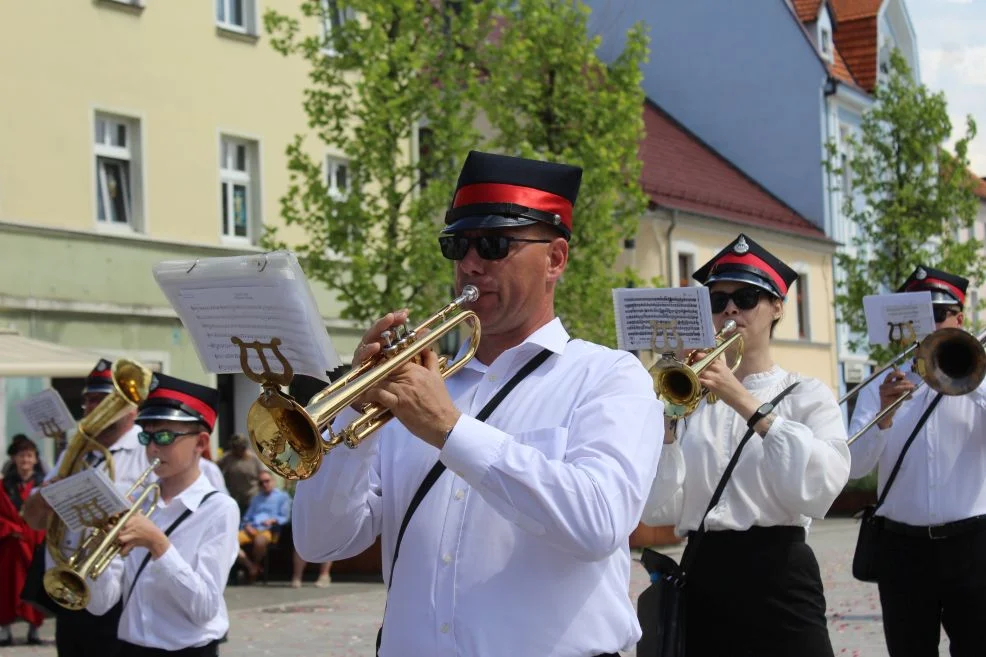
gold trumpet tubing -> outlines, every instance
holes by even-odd
[[[339,437],[349,448],[354,448],[394,417],[388,409],[372,404],[363,410],[363,415],[356,422],[352,423],[339,433]],[[444,356],[440,359],[439,366],[441,370],[443,379],[447,379],[455,374],[470,360],[474,357],[479,343],[479,322],[474,320],[473,325],[474,329],[469,348],[462,358],[447,367],[448,358]],[[460,315],[457,322],[428,335],[433,343],[463,322]]]
[[[149,516],[155,511],[160,497],[160,488],[156,483],[146,487],[134,503],[130,510],[113,523],[113,527],[102,543],[107,543],[112,535],[114,539],[110,546],[101,552],[97,552],[95,560],[91,566],[91,570],[85,571],[88,577],[94,579],[100,576],[119,553],[121,549],[120,545],[114,541],[128,519],[138,513]],[[152,494],[153,498],[145,509],[147,498]],[[101,553],[102,558],[98,558]]]

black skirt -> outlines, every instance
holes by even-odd
[[[829,637],[825,613],[826,607],[818,564],[812,550],[805,542],[805,530],[799,527],[755,527],[745,531],[709,531],[703,538],[689,573],[685,591],[687,608],[686,631],[686,652],[688,657],[833,657],[833,651]]]

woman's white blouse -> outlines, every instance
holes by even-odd
[[[754,526],[790,525],[808,527],[811,517],[823,517],[848,480],[850,464],[847,436],[841,413],[831,390],[816,379],[804,378],[775,366],[771,370],[745,377],[743,384],[757,399],[767,403],[794,381],[801,381],[775,408],[776,417],[763,439],[756,433],[745,447],[717,506],[709,512],[706,525],[707,530],[744,530]],[[677,440],[664,448],[656,476],[641,521],[649,525],[674,525],[679,536],[697,529],[727,464],[748,428],[744,419],[722,400],[710,405],[704,399],[693,414],[679,423]]]

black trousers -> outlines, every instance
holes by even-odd
[[[191,647],[175,651],[171,651],[160,649],[140,646],[126,642],[122,642],[122,651],[120,657],[215,657],[219,654],[218,651],[219,641],[217,640],[200,647]]]
[[[886,530],[881,537],[879,554],[879,591],[883,612],[884,632],[891,657],[937,657],[942,626],[950,640],[950,654],[954,657],[982,657],[986,652],[986,528],[959,536],[936,540],[899,535]]]
[[[79,611],[60,610],[56,617],[55,639],[58,657],[121,657],[121,642],[117,639],[118,628],[122,607],[119,602],[107,614],[96,616],[83,609]]]
[[[711,531],[703,537],[684,588],[687,608],[685,635],[686,657],[834,657],[825,616],[826,607],[818,564],[812,550],[805,542],[805,530],[795,527],[755,527],[745,531]]]

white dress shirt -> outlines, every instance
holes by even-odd
[[[755,433],[745,447],[717,506],[708,513],[706,530],[746,530],[753,526],[809,526],[811,517],[823,517],[849,478],[849,455],[842,415],[831,390],[814,378],[804,378],[775,366],[766,372],[748,375],[741,382],[756,399],[767,403],[797,379],[801,382],[775,408],[776,417],[764,437]],[[674,524],[679,537],[697,529],[721,477],[747,429],[746,420],[721,400],[711,405],[704,399],[694,413],[679,424],[679,439],[666,447],[641,521],[649,525]],[[664,431],[655,427],[655,437]]]
[[[87,609],[96,616],[106,613],[122,598],[125,602],[118,630],[118,638],[136,645],[173,651],[185,648],[202,646],[225,635],[230,626],[223,591],[238,552],[239,509],[232,497],[219,492],[203,502],[204,496],[215,489],[203,474],[195,482],[166,504],[161,500],[150,518],[164,531],[187,509],[193,512],[170,535],[171,546],[159,559],[150,559],[127,600],[138,569],[148,552],[145,548],[135,548],[127,557],[115,559],[99,578],[87,580],[92,596]]]
[[[229,494],[222,473],[217,464],[201,456],[199,464],[202,474],[205,475],[214,488],[228,495]]]
[[[380,654],[386,657],[496,656],[579,657],[632,648],[641,633],[628,591],[631,564],[627,538],[637,524],[661,449],[652,429],[661,422],[662,409],[653,392],[651,378],[634,356],[579,340],[571,341],[557,318],[486,366],[474,359],[446,383],[462,415],[440,453],[393,420],[355,450],[340,447],[329,453],[315,476],[298,484],[293,509],[293,534],[297,551],[306,561],[319,562],[350,557],[367,549],[382,532],[383,572],[388,579],[398,530],[414,492],[439,457],[448,468],[418,507],[405,534],[388,599]],[[486,423],[474,419],[484,404],[543,347],[555,353],[506,397]]]
[[[137,436],[141,429],[135,425],[108,448],[113,460],[114,481],[118,489],[125,494],[149,466],[145,448],[140,444]],[[81,542],[81,532],[73,532],[66,527],[62,544],[62,554],[72,554]],[[56,476],[66,452],[63,450],[56,461],[55,465],[46,475],[45,482]],[[46,550],[46,569],[56,566],[50,553]],[[100,461],[98,467],[105,470],[106,466],[105,461]],[[152,481],[156,478],[152,473],[147,481]]]
[[[878,509],[877,514],[898,522],[919,526],[938,525],[986,513],[986,381],[973,392],[960,396],[943,396],[908,450],[896,479],[884,504]],[[851,445],[854,478],[863,476],[878,465],[878,492],[882,492],[904,444],[936,393],[925,384],[897,409],[890,429],[882,430],[875,425]],[[854,434],[876,415],[880,408],[879,387],[882,380],[878,378],[860,392],[850,425],[850,433]],[[910,371],[909,362],[900,370]]]

